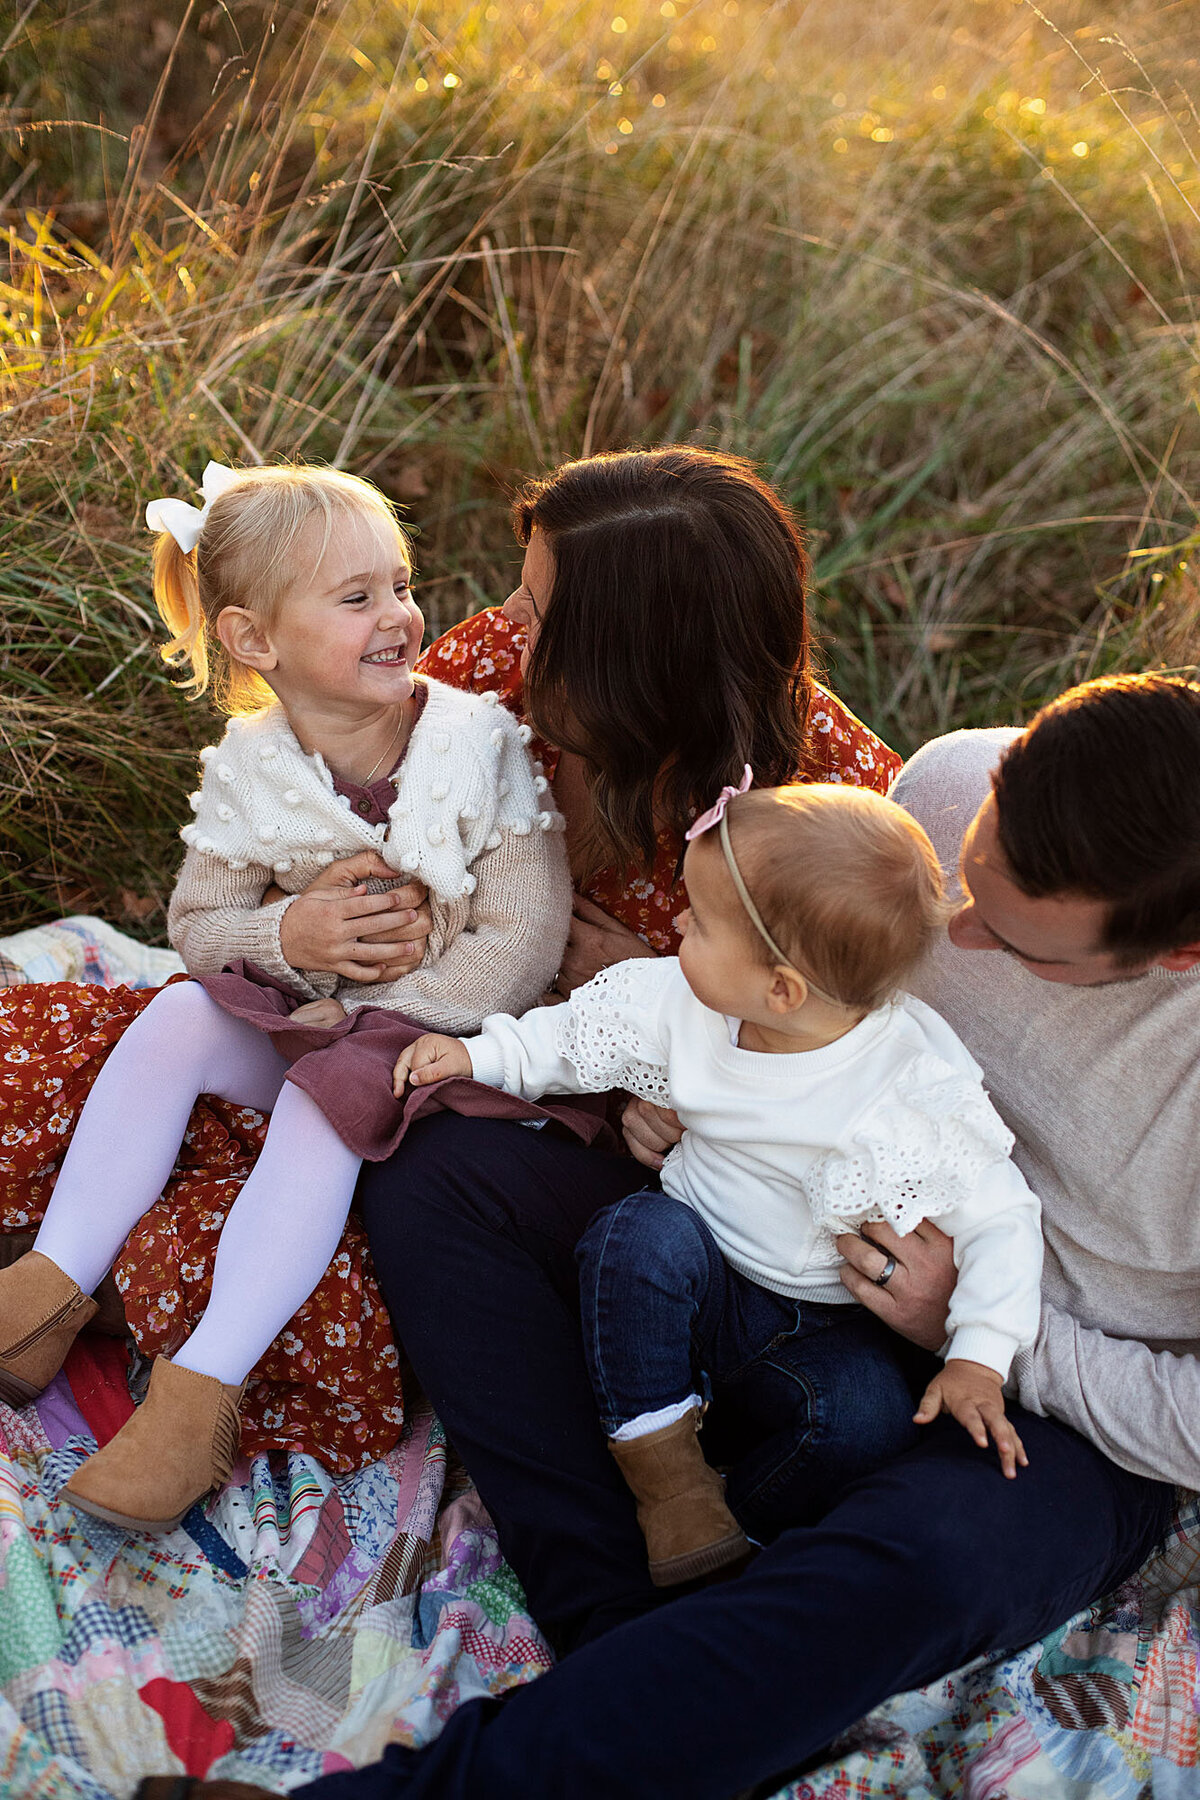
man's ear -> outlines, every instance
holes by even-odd
[[[215,627],[218,638],[232,660],[263,674],[277,667],[278,657],[262,624],[249,610],[229,605],[221,611],[217,618]]]
[[[1200,944],[1190,944],[1165,954],[1155,959],[1154,966],[1160,966],[1171,971],[1180,972],[1188,970],[1200,963]]]

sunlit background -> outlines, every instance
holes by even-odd
[[[214,733],[212,715],[178,697],[157,659],[141,508],[152,493],[190,491],[205,460],[317,456],[371,475],[401,504],[417,537],[422,597],[434,630],[508,592],[516,560],[504,503],[520,476],[589,449],[683,438],[752,455],[805,517],[817,559],[816,619],[830,673],[851,704],[903,751],[953,724],[1018,719],[1069,680],[1116,668],[1191,664],[1199,612],[1187,563],[1200,483],[1195,312],[1200,5],[1064,4],[1044,13],[1026,0],[950,0],[935,6],[705,0],[644,5],[179,4],[35,4],[5,25],[0,191],[8,263],[0,283],[0,396],[6,409],[0,627],[0,923],[86,908],[159,938],[195,745]]]

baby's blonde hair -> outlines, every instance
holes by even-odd
[[[948,915],[941,870],[928,835],[900,806],[867,789],[835,784],[807,784],[751,791],[732,800],[728,812],[730,840],[739,869],[769,931],[800,973],[846,1006],[870,1011],[891,997],[928,950]],[[748,926],[762,961],[772,961],[767,945]]]
[[[237,482],[212,501],[196,549],[186,554],[168,532],[159,533],[154,552],[154,597],[159,612],[174,637],[160,652],[167,662],[190,664],[191,675],[184,684],[195,697],[211,689],[217,705],[230,715],[256,711],[273,699],[272,691],[260,675],[229,657],[215,632],[217,617],[229,606],[243,607],[269,626],[296,572],[292,555],[298,536],[313,517],[322,518],[325,532],[317,557],[323,554],[335,517],[356,512],[384,521],[396,534],[406,555],[410,549],[386,497],[368,480],[313,464],[242,469]]]

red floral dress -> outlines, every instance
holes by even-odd
[[[396,1440],[403,1417],[398,1357],[360,1223],[352,1214],[328,1273],[254,1370],[243,1405],[243,1448],[309,1450],[335,1472],[346,1472],[383,1454]],[[73,1125],[108,1051],[154,992],[59,983],[0,989],[0,1232],[27,1231],[40,1221]],[[207,1303],[217,1242],[225,1216],[261,1147],[267,1121],[252,1111],[207,1097],[196,1104],[176,1167],[162,1195],[128,1240],[114,1271],[134,1339],[147,1356],[172,1351],[192,1331]],[[497,612],[487,611],[450,630],[430,648],[420,664],[425,672],[462,689],[494,689],[514,712],[521,714],[520,633]],[[675,876],[681,845],[665,831],[649,874],[602,870],[587,886],[586,895],[661,953],[672,953],[678,942],[672,921],[687,901]],[[900,760],[834,698],[820,688],[809,719],[824,779],[888,789]],[[535,740],[533,748],[552,777],[557,753]]]

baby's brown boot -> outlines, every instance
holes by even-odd
[[[32,1249],[0,1272],[0,1398],[16,1408],[30,1403],[57,1374],[79,1330],[95,1315],[98,1306],[53,1261]]]
[[[161,1533],[174,1529],[192,1505],[229,1478],[240,1441],[239,1405],[243,1389],[178,1366],[162,1355],[155,1360],[145,1400],[114,1438],[85,1462],[65,1486],[61,1494],[78,1509],[130,1531]]]
[[[751,1546],[725,1502],[722,1478],[705,1460],[699,1443],[700,1409],[692,1408],[684,1417],[663,1428],[629,1440],[609,1439],[609,1447],[637,1502],[637,1517],[647,1544],[650,1577],[655,1586],[670,1586],[699,1577],[747,1556]]]

